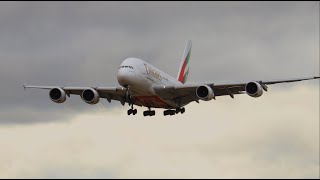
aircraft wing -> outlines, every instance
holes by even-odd
[[[125,88],[121,87],[71,87],[51,86],[40,86],[26,85],[26,84],[23,86],[26,90],[26,88],[45,89],[50,90],[54,88],[60,88],[64,90],[68,96],[73,95],[81,95],[81,93],[85,90],[90,88],[94,89],[98,92],[100,97],[103,98],[107,99],[110,103],[112,101],[110,100],[115,100],[120,101],[122,105],[124,105],[126,101],[126,94],[127,92]]]
[[[238,83],[222,84],[218,84],[210,83],[206,84],[190,85],[186,84],[167,86],[155,86],[154,89],[157,95],[161,98],[165,100],[174,99],[180,99],[182,103],[186,103],[194,101],[198,102],[199,98],[196,95],[196,90],[199,86],[203,85],[207,85],[208,86],[213,90],[215,97],[218,96],[223,96],[228,95],[234,98],[234,95],[240,94],[244,94],[245,92],[245,87],[248,82],[246,83]],[[265,91],[267,91],[267,85],[275,84],[280,83],[285,83],[301,81],[306,80],[319,79],[319,77],[309,77],[305,78],[290,79],[280,80],[258,81],[254,81],[260,84]]]

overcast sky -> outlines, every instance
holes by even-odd
[[[189,83],[214,82],[230,82],[319,76],[319,2],[0,2],[0,178],[27,177],[160,177],[209,177],[213,178],[226,177],[284,177],[319,178],[319,80],[269,86],[269,91],[260,98],[255,99],[245,95],[236,96],[234,100],[227,97],[217,98],[217,100],[198,104],[192,103],[186,107],[186,114],[167,118],[163,118],[161,110],[157,110],[156,117],[143,118],[142,112],[145,108],[140,108],[137,117],[126,117],[127,106],[122,107],[118,101],[110,104],[105,100],[95,106],[84,104],[80,97],[73,96],[63,104],[56,104],[50,101],[47,90],[23,90],[22,85],[26,82],[37,85],[86,86],[118,86],[116,75],[118,67],[127,56],[140,58],[154,65],[175,77],[177,73],[185,44],[190,39],[193,43],[189,79]],[[38,158],[33,157],[35,151]]]

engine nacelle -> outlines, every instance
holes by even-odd
[[[51,100],[56,103],[62,103],[66,101],[66,92],[61,88],[54,88],[50,90],[49,95]]]
[[[206,101],[208,101],[214,98],[214,93],[212,89],[209,86],[205,85],[201,85],[203,86],[199,86],[196,90],[196,94],[199,99]]]
[[[83,101],[89,104],[96,104],[98,103],[100,98],[99,93],[95,90],[91,88],[89,89],[87,89],[82,92],[81,97]]]
[[[261,85],[259,83],[255,82],[250,82],[246,84],[245,89],[246,92],[249,96],[254,97],[260,97],[263,93],[263,89]]]

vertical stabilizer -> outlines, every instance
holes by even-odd
[[[188,77],[189,69],[189,59],[190,59],[192,43],[191,40],[188,40],[188,41],[185,48],[182,58],[180,67],[177,79],[179,79],[177,80],[184,84],[186,81]]]

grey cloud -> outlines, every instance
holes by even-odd
[[[184,46],[187,39],[191,39],[193,44],[189,82],[214,82],[277,78],[286,78],[315,75],[319,75],[319,5],[313,2],[0,2],[0,22],[1,26],[0,35],[0,107],[3,111],[10,112],[26,106],[50,111],[53,107],[44,91],[25,95],[21,86],[26,82],[34,84],[45,85],[94,86],[100,85],[107,86],[117,86],[116,76],[117,68],[123,59],[131,56],[141,58],[164,70],[169,74],[176,76]],[[86,108],[80,100],[73,101],[74,108],[83,110]],[[42,106],[36,105],[42,101]]]

